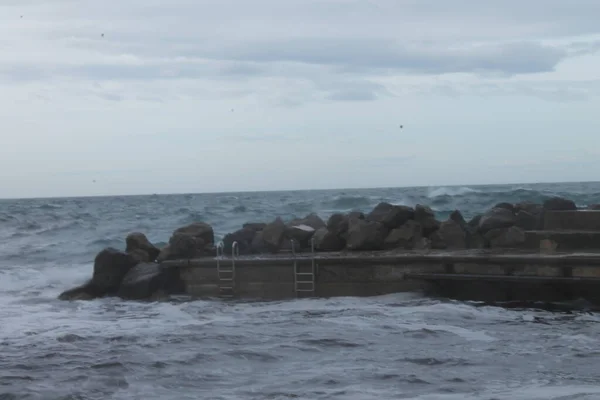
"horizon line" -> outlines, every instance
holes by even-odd
[[[99,195],[51,196],[33,197],[1,197],[0,201],[36,200],[55,199],[94,198],[129,197],[168,196],[195,195],[243,194],[254,193],[302,192],[319,191],[367,190],[409,189],[440,187],[471,187],[494,186],[529,185],[552,184],[558,185],[579,183],[583,184],[590,183],[600,183],[600,181],[540,181],[536,182],[522,182],[500,183],[490,183],[435,185],[397,186],[367,187],[325,188],[315,188],[263,190],[233,190],[219,191],[197,192],[181,192],[159,193],[123,194]]]

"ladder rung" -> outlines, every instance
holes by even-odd
[[[296,273],[297,276],[312,276],[315,274],[313,273]]]
[[[223,281],[230,282],[234,280],[233,278],[221,278],[218,280]]]
[[[232,269],[219,269],[218,272],[223,273],[232,273],[235,271]]]
[[[297,292],[314,292],[314,289],[311,290],[307,289],[296,289]]]
[[[219,290],[233,290],[233,287],[227,286],[221,286],[220,285]]]

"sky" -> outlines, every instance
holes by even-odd
[[[116,3],[96,0],[1,0],[0,7],[0,193],[1,198],[373,187],[428,186],[600,180],[600,0],[250,0],[129,0]]]

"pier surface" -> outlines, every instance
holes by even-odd
[[[163,262],[164,267],[178,269],[188,295],[196,297],[230,297],[264,299],[281,299],[299,297],[371,296],[402,292],[420,291],[463,299],[499,301],[558,301],[582,298],[594,302],[600,302],[600,252],[542,254],[538,252],[524,251],[506,253],[479,250],[475,251],[433,252],[401,252],[322,253],[289,255],[225,257],[215,257]]]

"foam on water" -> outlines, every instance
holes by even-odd
[[[600,397],[596,384],[600,374],[592,361],[600,354],[597,338],[600,330],[598,315],[585,313],[555,314],[542,311],[505,309],[472,303],[426,298],[416,294],[399,294],[368,298],[309,299],[290,301],[211,301],[144,303],[104,299],[87,302],[61,302],[55,298],[62,290],[81,284],[91,276],[93,256],[107,244],[123,248],[126,233],[143,230],[154,242],[166,242],[171,232],[182,224],[202,219],[212,224],[221,236],[249,221],[260,222],[279,216],[290,219],[314,211],[325,218],[333,212],[357,209],[367,212],[378,202],[433,205],[441,217],[457,207],[470,217],[501,201],[542,200],[553,194],[567,195],[580,204],[599,202],[600,184],[572,184],[568,185],[397,189],[294,192],[6,201],[0,202],[0,347],[0,399],[192,399],[399,399],[588,399]]]

